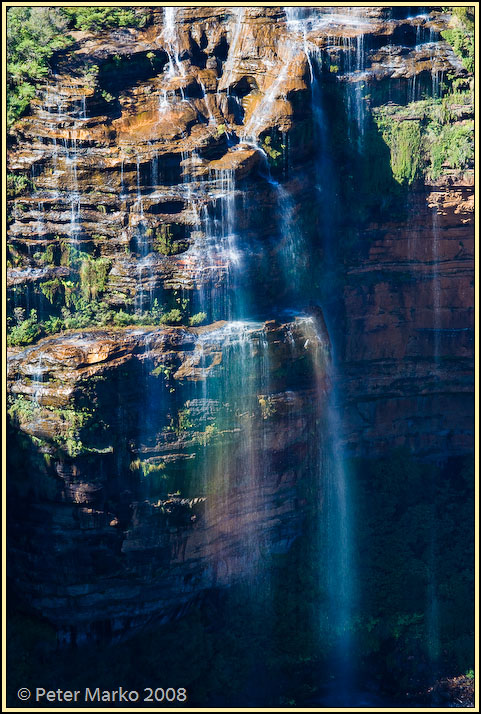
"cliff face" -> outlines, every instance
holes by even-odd
[[[20,547],[12,561],[11,574],[25,599],[59,627],[61,641],[81,643],[85,637],[122,634],[125,629],[147,622],[154,615],[175,616],[200,591],[254,575],[260,556],[289,547],[299,530],[313,490],[312,470],[316,462],[319,414],[312,399],[312,363],[303,344],[314,337],[311,318],[300,324],[219,324],[205,328],[145,328],[80,332],[44,340],[11,358],[12,391],[18,396],[15,414],[22,431],[40,444],[40,457],[26,465],[15,464],[11,485],[19,504],[30,501],[29,517],[13,508],[13,540],[29,545],[27,551]],[[256,360],[270,359],[269,385]],[[280,374],[289,363],[290,377]]]
[[[473,288],[474,235],[472,228],[474,199],[472,176],[439,182],[411,192],[409,198],[407,222],[371,224],[367,229],[367,247],[357,264],[348,266],[344,293],[345,317],[344,367],[345,413],[349,440],[355,453],[381,452],[390,447],[406,447],[424,457],[442,459],[449,455],[469,453],[473,445],[474,296]]]
[[[335,266],[324,241],[330,213],[316,207],[319,184],[319,139],[341,142],[362,155],[372,108],[421,101],[422,93],[439,92],[443,74],[463,80],[468,75],[451,49],[437,34],[449,21],[443,14],[396,18],[382,8],[350,8],[349,15],[322,9],[319,15],[279,8],[154,8],[146,28],[74,33],[74,46],[55,57],[52,73],[12,132],[8,171],[27,179],[9,203],[9,307],[18,335],[31,331],[32,338],[12,340],[9,373],[14,439],[30,456],[13,464],[13,578],[30,604],[56,624],[65,642],[119,632],[159,615],[173,617],[199,592],[255,571],[263,553],[287,550],[318,498],[319,455],[330,392],[329,340],[320,309],[309,308],[311,316],[295,313],[320,300],[318,285],[329,276],[325,313],[337,355],[338,404],[350,453],[384,454],[392,446],[406,446],[418,455],[439,458],[472,450],[473,170],[444,167],[437,179],[415,182],[405,193],[407,209],[403,216],[369,209],[345,252],[342,242],[352,208],[340,183],[349,181],[349,160],[339,172],[334,157],[324,178],[336,186],[337,248]],[[342,104],[350,123],[319,117],[315,92],[326,85]],[[452,121],[467,122],[472,110],[464,105]]]

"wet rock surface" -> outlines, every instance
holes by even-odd
[[[12,512],[15,559],[13,578],[29,605],[56,625],[62,645],[108,635],[114,639],[154,618],[176,618],[204,589],[231,583],[256,567],[264,551],[287,551],[308,518],[318,423],[325,415],[315,404],[315,382],[329,390],[329,339],[319,313],[315,335],[308,319],[274,315],[273,304],[289,308],[290,274],[281,261],[294,261],[291,236],[308,224],[309,235],[322,232],[313,216],[316,145],[312,106],[313,56],[321,57],[332,80],[345,87],[359,122],[373,106],[420,99],[422,89],[433,91],[447,74],[462,80],[467,73],[450,47],[436,34],[448,24],[442,12],[396,20],[384,8],[321,9],[321,22],[307,22],[310,10],[285,12],[284,8],[179,8],[169,15],[155,7],[147,28],[75,33],[75,49],[57,56],[54,71],[32,102],[30,112],[15,124],[9,154],[9,172],[28,175],[33,186],[9,200],[9,308],[36,309],[41,320],[62,308],[78,267],[71,251],[107,261],[101,297],[110,309],[139,313],[158,301],[171,307],[190,302],[184,326],[92,326],[55,335],[10,351],[9,380],[13,436],[29,456],[16,465],[11,487],[18,510]],[[335,319],[329,324],[338,357],[338,392],[348,454],[382,454],[392,447],[406,447],[419,456],[436,459],[472,451],[473,297],[473,171],[446,171],[437,179],[410,188],[406,218],[381,215],[362,226],[357,243],[342,255]],[[247,284],[258,303],[259,320],[231,328],[236,312],[228,297]],[[188,317],[203,312],[207,326],[187,327]],[[54,281],[62,297],[48,305],[45,294]],[[242,235],[242,252],[230,233],[234,221]],[[313,237],[313,255],[323,260],[325,251]],[[371,94],[367,101],[355,99],[363,83]],[[239,369],[260,356],[261,368]],[[470,119],[472,110],[460,108],[459,122]],[[321,353],[320,374],[313,375],[313,363]],[[95,81],[87,68],[96,65]],[[290,231],[281,228],[288,215]]]
[[[28,522],[12,508],[12,537],[30,543],[28,551],[17,550],[11,572],[27,601],[57,626],[61,644],[77,644],[109,634],[115,639],[155,617],[176,617],[198,592],[227,584],[254,572],[263,552],[285,551],[293,541],[310,506],[305,494],[317,447],[311,440],[318,414],[312,403],[304,321],[291,323],[248,323],[232,329],[228,322],[200,328],[138,328],[91,330],[48,338],[11,356],[9,367],[12,394],[16,397],[13,416],[20,430],[40,445],[40,457],[17,467],[11,482],[14,503],[21,503],[32,487],[36,494]],[[272,366],[269,395],[261,392],[263,384],[252,360],[263,349]],[[280,374],[286,364],[303,375],[305,386],[287,379]],[[235,385],[240,378],[244,392],[236,397],[230,384],[231,375]],[[220,382],[217,400],[206,383],[210,380]],[[260,454],[264,462],[244,466]],[[253,475],[260,468],[261,482]]]

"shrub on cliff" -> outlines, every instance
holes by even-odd
[[[25,318],[24,311],[20,309],[19,313],[17,316],[17,324],[11,328],[7,337],[7,344],[10,346],[15,346],[32,343],[40,334],[40,328],[37,321],[37,310],[32,309],[28,318]]]
[[[391,154],[391,166],[393,177],[398,183],[410,185],[422,175],[423,165],[423,158],[420,122],[415,120],[401,120],[396,117],[392,117],[380,111],[375,119],[384,140],[390,148]]]
[[[460,58],[467,71],[471,73],[474,72],[474,8],[464,7],[451,7],[452,15],[451,26],[447,29],[442,31],[441,34],[446,41],[452,46],[455,52]]]
[[[29,189],[33,189],[33,184],[31,180],[24,174],[18,174],[8,173],[7,176],[7,198],[10,199],[16,198],[18,196]]]
[[[423,167],[422,156],[421,131],[419,122],[413,121],[404,121],[393,124],[391,134],[391,164],[394,177],[400,183],[412,184],[415,180],[421,176]]]
[[[458,124],[443,126],[433,124],[430,128],[428,135],[430,154],[430,168],[429,172],[430,178],[435,179],[441,174],[444,166],[462,170],[468,168],[474,160],[474,122],[470,121],[463,124]]]
[[[149,16],[148,10],[143,9],[127,8],[75,7],[67,7],[60,9],[75,29],[86,30],[98,30],[109,29],[117,27],[143,27],[147,23]]]
[[[42,7],[13,7],[8,9],[7,20],[7,123],[8,129],[24,113],[35,94],[35,85],[48,76],[50,59],[55,51],[66,47],[71,43],[71,39],[66,33],[67,21],[60,8]]]
[[[442,98],[429,98],[414,102],[402,107],[396,105],[379,107],[374,110],[374,120],[383,138],[390,150],[392,175],[398,183],[409,185],[419,178],[437,179],[445,169],[456,169],[463,172],[474,164],[474,121],[469,116],[473,108],[473,95],[470,89],[461,91],[459,81],[454,81],[451,91]]]
[[[106,8],[90,7],[78,8],[34,7],[13,7],[8,9],[7,20],[7,126],[9,130],[16,120],[28,109],[30,101],[34,98],[37,84],[47,78],[49,73],[49,63],[54,52],[67,48],[73,43],[73,38],[68,34],[67,29],[96,30],[110,29],[116,27],[144,27],[147,23],[151,14],[145,9]]]

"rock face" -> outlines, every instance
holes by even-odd
[[[230,8],[152,8],[145,29],[116,29],[99,33],[76,32],[74,48],[57,55],[52,73],[12,132],[8,172],[28,179],[24,189],[9,200],[9,315],[35,310],[44,338],[10,349],[9,369],[12,427],[12,578],[27,603],[57,626],[61,643],[79,643],[95,636],[116,636],[155,617],[175,617],[205,589],[230,583],[255,571],[264,553],[287,550],[322,497],[318,455],[326,436],[326,404],[336,392],[348,454],[382,454],[392,447],[406,447],[421,456],[438,459],[472,450],[473,288],[473,169],[445,169],[436,180],[418,181],[405,194],[407,209],[402,219],[381,210],[366,212],[346,253],[342,244],[352,208],[336,188],[333,204],[338,204],[336,267],[322,238],[334,209],[318,202],[327,182],[349,181],[349,156],[344,175],[321,161],[319,136],[362,153],[372,108],[392,102],[402,105],[440,91],[443,75],[468,82],[466,70],[438,33],[450,20],[438,11],[411,18],[380,8]],[[328,86],[341,97],[350,123],[322,122],[316,92]],[[322,303],[337,358],[337,390],[331,390],[330,341],[321,311],[308,303]],[[471,117],[469,106],[458,113],[461,125]]]
[[[469,177],[466,182],[456,181],[452,186],[446,181],[411,193],[408,223],[372,225],[367,228],[368,249],[357,265],[348,268],[344,294],[346,317],[344,351],[347,436],[355,453],[381,452],[388,447],[407,447],[422,456],[441,459],[449,455],[470,453],[473,443],[474,303],[473,296],[474,235],[471,229],[473,217],[473,186]]]
[[[42,445],[37,459],[16,467],[12,476],[13,502],[34,496],[28,520],[23,516],[12,526],[13,540],[30,543],[27,552],[20,548],[12,559],[11,574],[25,599],[58,627],[60,643],[77,643],[108,634],[115,638],[155,617],[177,617],[197,593],[253,575],[262,554],[285,550],[294,540],[310,507],[309,492],[316,488],[312,476],[321,437],[316,423],[322,415],[313,396],[313,354],[306,341],[318,340],[312,317],[289,323],[221,323],[205,328],[143,328],[78,332],[43,340],[10,358],[11,393],[17,396],[12,411],[21,430]],[[268,380],[262,366],[268,359],[270,366]],[[292,375],[282,374],[287,363]]]

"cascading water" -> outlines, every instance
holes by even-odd
[[[222,356],[223,377],[216,387],[209,380],[202,387],[202,400],[230,405],[239,393],[243,395],[243,409],[233,408],[238,417],[245,416],[245,423],[240,422],[241,435],[238,444],[247,476],[255,481],[243,484],[243,510],[255,513],[264,498],[260,476],[268,461],[267,436],[254,442],[254,432],[247,416],[254,412],[259,394],[266,403],[269,398],[269,363],[268,344],[252,323],[246,321],[248,300],[243,298],[247,285],[241,278],[246,257],[240,253],[237,241],[235,194],[233,174],[225,170],[208,179],[215,192],[215,211],[203,209],[203,240],[196,261],[205,273],[208,265],[224,268],[224,286],[210,280],[200,296],[199,307],[214,318],[227,318],[230,322],[215,333],[200,337],[195,348],[201,353],[200,362],[207,365],[213,356],[205,347],[215,339],[220,341],[216,352]],[[319,443],[315,458],[323,503],[319,536],[319,550],[323,553],[325,569],[321,585],[327,593],[327,636],[332,646],[335,676],[347,681],[353,644],[350,637],[352,613],[354,571],[350,548],[350,522],[347,474],[343,466],[342,425],[337,413],[338,401],[334,384],[336,377],[332,371],[326,401],[326,365],[329,359],[325,351],[325,336],[316,331],[314,318],[299,318],[299,328],[305,335],[305,350],[311,350],[316,410],[324,424],[325,436]],[[255,112],[241,130],[242,138],[262,152],[264,169],[261,174],[271,187],[279,218],[280,247],[277,251],[288,297],[295,302],[302,300],[308,278],[307,249],[303,234],[296,225],[294,202],[282,182],[273,178],[267,166],[266,156],[258,141],[264,124],[280,94],[294,56],[307,47],[306,33],[303,27],[301,35],[286,40],[284,66],[261,100]],[[210,484],[214,483],[216,492],[225,494],[225,500],[207,498],[207,513],[212,522],[222,528],[222,515],[239,506],[232,495],[229,473],[232,469],[232,444],[216,452],[213,462],[204,457],[209,472],[206,478]],[[314,112],[320,113],[316,72],[311,54],[306,52],[310,67]],[[259,546],[257,528],[248,527],[245,534],[248,555],[252,559]],[[296,32],[305,19],[301,13],[290,13],[288,27]],[[243,12],[238,12],[231,48],[239,43]],[[360,70],[363,57],[362,39],[357,45],[356,70]],[[233,70],[227,59],[224,74]],[[240,510],[234,520],[243,521]],[[355,118],[362,124],[362,117],[358,111]],[[320,182],[319,191],[329,192]],[[231,410],[223,419],[233,419]]]
[[[47,92],[43,110],[48,120],[68,125],[51,154],[52,176],[65,177],[61,217],[71,248],[89,233],[88,221],[95,221],[104,234],[84,242],[91,255],[78,252],[69,264],[55,242],[55,279],[42,286],[47,291],[78,277],[82,294],[88,294],[88,267],[100,282],[107,261],[111,283],[96,306],[103,329],[75,344],[82,371],[100,375],[112,353],[119,364],[117,403],[106,411],[115,454],[104,469],[115,482],[106,484],[105,507],[118,484],[132,488],[123,506],[134,511],[109,523],[130,569],[125,583],[127,606],[118,598],[122,622],[128,622],[132,581],[137,576],[152,598],[135,604],[135,626],[162,616],[180,618],[197,597],[220,598],[217,588],[243,583],[243,604],[262,603],[265,628],[274,644],[257,651],[249,688],[256,691],[264,666],[287,680],[285,662],[316,680],[298,696],[302,704],[357,705],[364,632],[377,618],[364,619],[365,576],[359,564],[364,525],[348,459],[360,419],[369,423],[371,404],[352,416],[350,400],[357,364],[343,353],[350,315],[344,301],[352,281],[349,247],[345,259],[343,228],[354,231],[357,205],[341,204],[347,172],[355,175],[373,136],[366,100],[376,106],[378,89],[371,66],[375,54],[391,56],[389,48],[378,47],[391,30],[385,15],[376,14],[381,29],[368,32],[371,13],[363,8],[285,8],[285,24],[277,7],[259,22],[259,9],[209,10],[197,26],[183,9],[167,7],[151,16],[145,33],[157,52],[131,59],[132,86],[137,72],[147,111],[137,112],[138,89],[116,96],[121,116],[113,116],[105,186],[99,187],[99,174],[82,164],[87,109],[85,96],[64,101],[59,92]],[[439,660],[442,602],[437,565],[440,548],[434,525],[423,543],[422,586],[424,643],[434,664]],[[421,277],[426,294],[432,285],[432,325],[422,327],[414,349],[432,338],[434,361],[430,382],[441,383],[442,345],[439,214],[437,205],[432,213],[433,244],[423,251],[432,261]],[[52,355],[46,371],[41,356],[26,379],[37,410],[44,407],[45,381],[57,359]],[[35,195],[35,230],[42,238],[52,233],[52,193]],[[409,66],[392,95],[416,101],[428,82]],[[425,44],[427,31],[419,17],[412,26],[395,29],[415,50]],[[280,701],[275,683],[268,683],[264,701]],[[407,270],[414,274],[418,246],[411,246]],[[299,623],[302,641],[289,651],[292,631]],[[20,201],[14,204],[17,224],[26,223]],[[92,121],[92,146],[104,139]],[[103,394],[102,378],[95,386],[93,405]],[[361,288],[370,290],[374,281],[363,273]],[[432,94],[439,94],[438,74],[432,74]],[[254,58],[251,47],[266,40]],[[403,292],[404,272],[395,290]],[[398,61],[393,42],[392,68]]]
[[[321,405],[325,406],[320,418],[322,425],[319,445],[318,466],[322,504],[319,531],[319,551],[324,568],[319,574],[321,586],[327,593],[327,609],[321,615],[321,636],[330,642],[332,648],[330,672],[336,683],[336,689],[342,681],[343,693],[340,699],[346,696],[353,684],[354,646],[352,630],[355,596],[355,572],[351,544],[354,531],[352,513],[349,503],[349,475],[345,465],[346,459],[343,443],[344,428],[339,414],[340,402],[336,387],[337,376],[331,350],[326,344],[326,337],[320,330],[320,323],[312,317],[298,320],[306,339],[305,347],[309,346],[315,377],[315,392],[321,414]]]
[[[438,588],[436,574],[437,563],[439,558],[436,531],[436,523],[437,519],[436,500],[434,495],[436,484],[432,482],[429,485],[433,493],[432,504],[432,524],[428,537],[427,550],[426,603],[425,607],[426,617],[426,631],[428,655],[431,665],[433,680],[436,676],[439,665],[440,651],[439,633],[440,629],[438,594]],[[432,274],[431,279],[432,283],[433,345],[433,377],[437,380],[441,380],[440,369],[440,342],[442,321],[441,316],[441,286],[439,270],[440,260],[440,245],[439,205],[435,204],[431,207],[432,217]]]
[[[164,7],[164,22],[163,37],[166,47],[168,55],[168,70],[167,75],[168,79],[173,79],[177,74],[181,77],[185,77],[185,71],[179,59],[179,52],[176,21],[177,17],[177,8],[173,6]],[[183,98],[183,88],[181,88]]]
[[[440,353],[440,331],[442,322],[441,319],[441,288],[439,271],[440,257],[439,243],[440,241],[440,232],[438,206],[434,205],[432,209],[432,289],[433,311],[433,325],[434,347],[433,354],[435,370],[437,371],[439,367]]]
[[[239,237],[235,222],[235,212],[236,192],[234,174],[230,168],[212,172],[202,184],[202,189],[207,191],[210,201],[201,207],[199,225],[199,240],[189,249],[194,261],[196,279],[200,287],[198,298],[198,309],[214,320],[223,319],[232,320],[245,317],[245,278],[242,274],[243,256],[239,243]]]
[[[229,45],[229,53],[223,69],[223,74],[226,78],[230,79],[232,72],[234,63],[238,50],[241,37],[245,11],[243,7],[234,8],[235,16],[235,23],[232,36]]]
[[[354,531],[352,513],[349,504],[349,475],[345,467],[346,459],[343,444],[344,429],[339,411],[341,401],[337,392],[336,384],[338,380],[334,348],[326,352],[325,336],[319,332],[319,325],[314,318],[306,318],[301,323],[307,342],[312,342],[311,355],[313,362],[318,403],[326,406],[322,418],[324,437],[319,440],[318,468],[322,503],[319,531],[319,551],[324,570],[319,573],[320,582],[327,595],[327,607],[321,615],[321,637],[331,643],[332,650],[330,671],[337,688],[341,682],[345,698],[353,685],[355,644],[352,638],[355,595],[355,567],[351,546]],[[302,44],[308,63],[311,89],[313,125],[318,151],[316,158],[316,203],[321,214],[321,225],[324,253],[323,273],[325,286],[334,281],[338,255],[334,248],[336,207],[335,176],[332,165],[322,99],[321,84],[322,57],[318,48],[307,41],[308,31],[322,23],[327,25],[332,21],[329,15],[313,15],[287,8],[288,28],[296,34]],[[321,304],[331,339],[336,333],[334,325],[336,306],[331,303],[333,297],[327,288],[314,298]],[[354,105],[350,111],[355,114],[360,139],[362,139],[364,125],[362,99],[358,81],[354,94],[348,91],[348,104],[354,97]],[[356,72],[360,73],[364,64],[363,35],[356,38]],[[350,44],[348,50],[348,72],[352,70]],[[307,268],[305,264],[301,284],[306,284]],[[341,695],[339,703],[344,701]]]
[[[212,369],[207,378],[207,387],[202,385],[203,398],[216,404],[215,428],[226,435],[230,432],[232,438],[223,440],[210,456],[206,454],[204,459],[205,485],[207,497],[206,515],[209,527],[216,528],[222,533],[226,529],[242,527],[245,546],[242,568],[247,574],[257,564],[262,543],[259,537],[263,524],[259,517],[264,501],[264,486],[262,475],[268,466],[268,452],[263,449],[263,437],[259,437],[255,416],[260,414],[259,395],[267,399],[269,392],[269,349],[263,325],[252,321],[230,321],[213,332],[200,335],[195,348],[199,355],[199,366],[205,371],[212,361],[213,355],[217,355],[219,364]],[[243,466],[242,480],[233,484],[233,472],[241,462]],[[206,428],[213,423],[211,415],[205,424]]]

